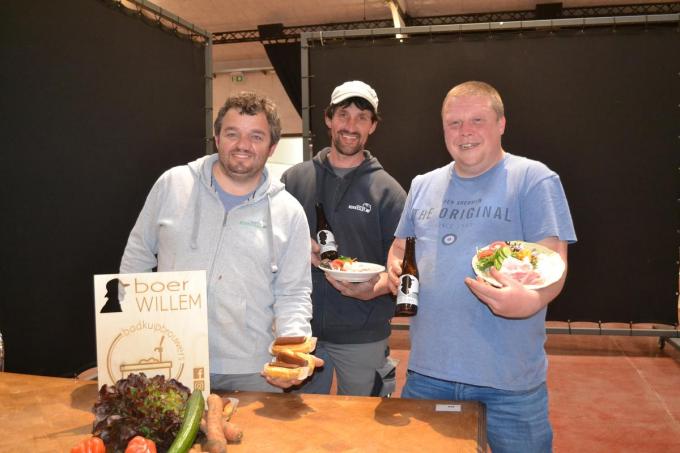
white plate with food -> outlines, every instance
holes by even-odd
[[[324,260],[320,263],[319,268],[334,278],[340,281],[351,282],[356,283],[369,281],[377,275],[385,270],[384,266],[377,264],[357,261],[351,258],[341,256],[334,260]]]
[[[565,264],[558,253],[540,244],[521,241],[496,241],[478,250],[472,260],[472,266],[475,273],[491,284],[498,287],[503,286],[490,275],[490,269],[494,267],[503,274],[521,283],[528,289],[538,289],[546,287],[554,283],[560,279],[565,269]]]

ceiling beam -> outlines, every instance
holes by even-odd
[[[406,23],[403,16],[403,11],[398,1],[399,0],[385,0],[391,12],[393,24],[393,28],[402,28],[406,27]],[[406,36],[400,33],[396,33],[395,38],[401,40]]]
[[[404,19],[404,10],[401,3],[397,0],[385,0],[391,12],[393,24],[393,28],[401,28],[406,26],[406,23]]]

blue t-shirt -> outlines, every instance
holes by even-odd
[[[566,198],[558,175],[540,162],[505,153],[504,158],[490,170],[475,178],[461,178],[453,171],[454,163],[414,178],[396,234],[400,238],[415,236],[417,262],[420,279],[419,308],[417,316],[410,320],[411,351],[408,368],[422,374],[441,379],[508,390],[527,390],[545,381],[547,364],[544,348],[546,307],[528,319],[507,319],[495,315],[463,284],[466,276],[474,277],[471,261],[477,249],[497,240],[520,240],[535,242],[551,236],[573,243],[576,238]]]
[[[233,195],[223,190],[219,184],[218,184],[215,179],[212,175],[211,182],[212,186],[215,190],[224,207],[226,212],[228,212],[236,206],[242,203],[248,199],[253,195],[254,191],[244,195]]]

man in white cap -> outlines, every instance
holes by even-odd
[[[339,255],[355,258],[359,261],[384,264],[404,205],[406,194],[398,182],[385,171],[378,161],[365,147],[368,138],[376,129],[379,119],[377,93],[363,81],[348,81],[335,88],[325,112],[325,121],[330,133],[331,145],[318,152],[312,160],[301,163],[286,171],[282,177],[287,189],[304,207],[313,237],[316,230],[316,204],[321,203],[336,240]],[[300,391],[308,393],[329,393],[334,372],[336,373],[338,394],[355,395],[384,395],[391,392],[391,380],[383,379],[394,367],[389,359],[388,341],[394,305],[387,286],[387,275],[383,273],[366,283],[346,283],[334,279],[317,268],[320,261],[319,244],[312,238],[313,317],[312,322],[313,333],[318,339],[315,354],[326,362],[302,387]]]

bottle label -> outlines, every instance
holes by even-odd
[[[404,274],[400,276],[396,304],[409,304],[418,305],[419,281],[414,275],[408,274]]]
[[[337,251],[337,247],[334,236],[332,232],[328,230],[321,230],[317,232],[317,241],[320,247],[320,255],[328,251]]]

